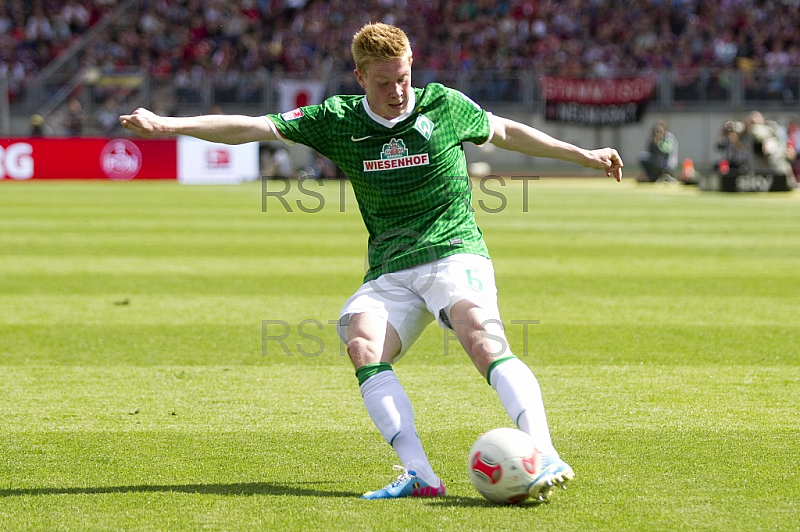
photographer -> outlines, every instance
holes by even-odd
[[[744,131],[741,136],[742,142],[746,148],[747,158],[747,167],[755,173],[778,174],[785,176],[787,185],[792,188],[796,188],[797,184],[792,171],[787,139],[782,135],[780,125],[773,121],[766,121],[761,113],[757,111],[752,111],[745,120]]]
[[[659,121],[653,127],[650,140],[647,147],[647,151],[643,152],[640,157],[640,162],[645,171],[648,181],[652,182],[661,181],[675,181],[673,174],[677,166],[678,158],[677,152],[678,148],[677,141],[674,135],[668,130],[665,122]]]
[[[720,165],[725,164],[728,169],[739,171],[745,170],[748,157],[748,152],[747,148],[742,140],[741,135],[744,131],[744,124],[730,120],[726,121],[718,135],[716,143],[716,150],[721,152],[721,157],[716,166],[717,170],[720,170]]]

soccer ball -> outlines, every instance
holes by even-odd
[[[527,434],[519,430],[508,428],[497,428],[482,434],[471,448],[468,459],[468,474],[477,491],[487,499],[495,503],[518,504],[529,497],[528,489],[541,471],[543,459],[532,438]]]

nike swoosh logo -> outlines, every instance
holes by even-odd
[[[353,142],[359,142],[368,139],[372,137],[372,135],[368,135],[370,136],[359,137],[351,136],[351,139],[349,139]]]

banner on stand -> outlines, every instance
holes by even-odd
[[[577,79],[546,76],[543,81],[543,91],[545,102],[545,120],[600,126],[617,125],[641,121],[646,104],[655,94],[656,80],[652,75],[632,78],[600,79]]]

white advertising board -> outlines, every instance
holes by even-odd
[[[178,137],[178,182],[185,184],[234,184],[259,179],[259,144],[255,142],[238,145],[230,145],[210,142],[190,137]]]

